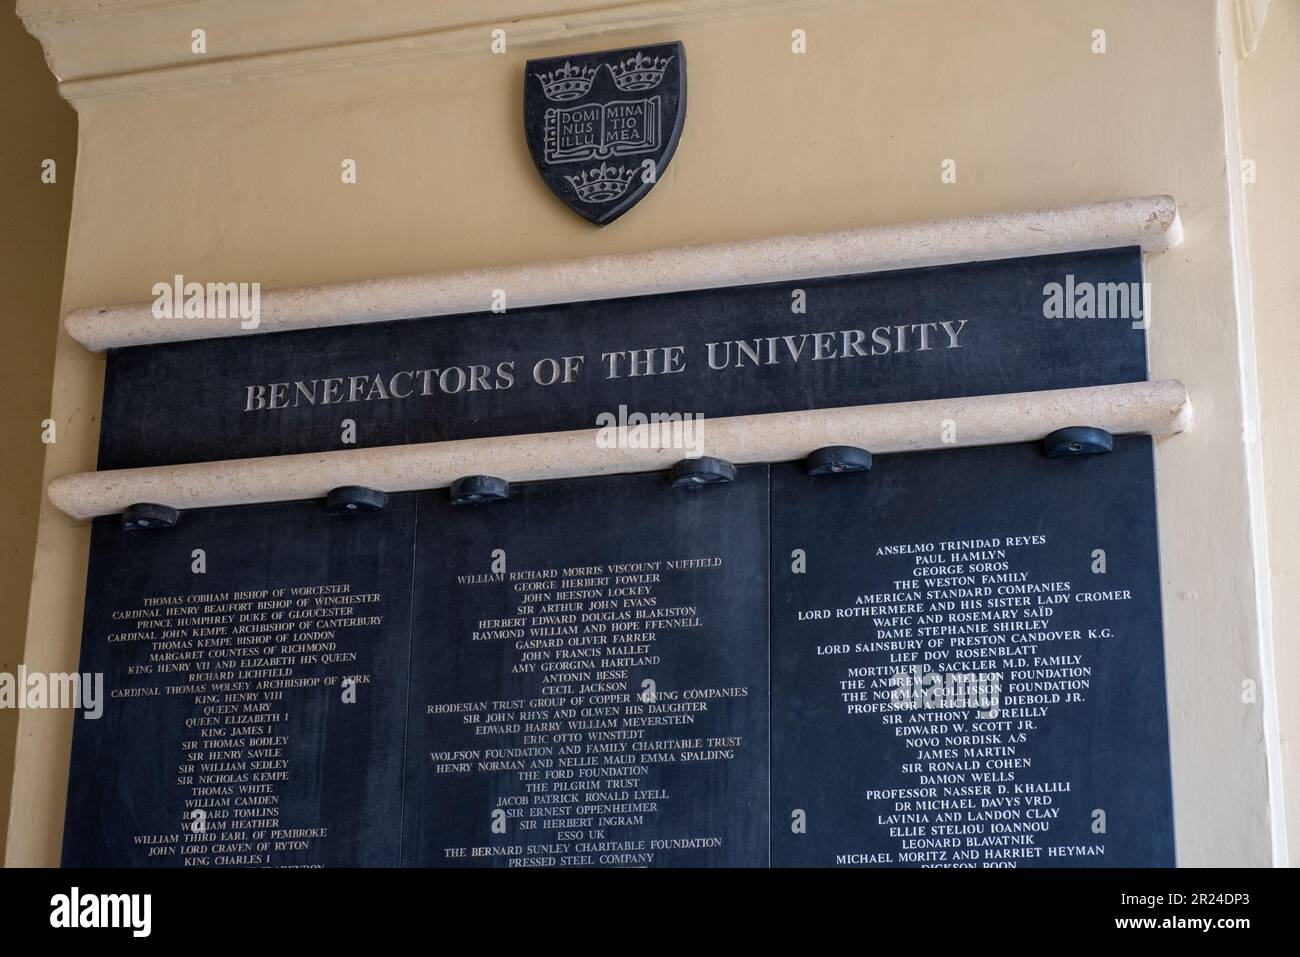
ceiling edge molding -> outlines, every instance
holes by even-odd
[[[103,97],[136,96],[375,65],[463,54],[489,55],[493,29],[505,29],[508,51],[541,47],[565,41],[575,43],[613,33],[661,29],[680,24],[739,15],[797,13],[801,16],[853,3],[858,0],[636,0],[572,6],[573,0],[453,0],[432,4],[424,0],[373,0],[360,17],[352,0],[137,0],[19,0],[17,11],[28,30],[40,40],[64,97],[74,104]],[[208,53],[199,56],[190,52],[191,30],[204,28]]]

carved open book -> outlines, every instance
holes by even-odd
[[[546,111],[544,153],[546,162],[551,164],[651,152],[657,150],[660,144],[660,97],[585,104],[564,108],[551,108]]]

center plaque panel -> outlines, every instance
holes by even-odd
[[[1173,828],[1151,439],[1118,436],[1112,453],[1048,460],[1039,443],[880,457],[869,474],[809,478],[798,465],[772,466],[772,861],[777,866],[934,866],[939,867],[1174,866]],[[805,565],[791,563],[795,549],[803,549]]]
[[[759,866],[768,865],[768,468],[742,468],[733,484],[689,490],[672,489],[661,473],[517,485],[506,503],[465,507],[450,506],[445,491],[420,494],[402,863],[417,866]]]

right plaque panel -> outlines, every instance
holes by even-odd
[[[1174,850],[1152,450],[1148,437],[1117,438],[1111,454],[1046,460],[1037,444],[880,457],[870,473],[808,478],[798,464],[772,468],[771,862],[787,866],[1173,866]]]

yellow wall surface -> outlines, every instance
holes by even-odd
[[[0,219],[0,286],[6,297],[4,348],[0,349],[0,480],[9,508],[0,528],[0,672],[14,674],[23,654],[40,504],[43,500],[42,469],[45,446],[41,441],[43,420],[50,414],[50,394],[76,154],[76,114],[56,93],[56,83],[44,64],[40,44],[28,34],[11,9],[0,10],[0,111],[6,133],[0,139],[0,182],[4,183],[5,204]],[[19,713],[0,709],[0,849],[4,848],[9,814],[10,786]],[[42,162],[55,160],[54,183],[42,183]],[[70,422],[61,418],[56,424],[55,437]]]
[[[1292,862],[1300,861],[1300,740],[1300,695],[1286,693],[1300,672],[1300,523],[1300,429],[1295,408],[1300,370],[1300,274],[1295,261],[1300,219],[1300,186],[1295,159],[1300,156],[1300,1],[1276,0],[1270,6],[1256,51],[1241,65],[1240,80],[1242,155],[1254,163],[1254,181],[1246,183],[1253,303],[1257,329],[1261,428],[1265,469],[1274,636],[1281,688],[1281,743],[1284,766],[1291,772],[1287,780],[1286,801]]]
[[[180,272],[191,280],[260,281],[265,287],[522,262],[1165,193],[1177,198],[1188,236],[1183,246],[1147,263],[1157,302],[1150,338],[1152,377],[1181,377],[1191,390],[1199,421],[1191,433],[1162,441],[1157,451],[1169,693],[1179,859],[1182,864],[1267,865],[1274,854],[1267,757],[1272,688],[1258,703],[1242,701],[1242,680],[1262,680],[1251,455],[1243,444],[1242,331],[1233,232],[1242,215],[1233,199],[1235,106],[1226,97],[1222,10],[1213,0],[865,0],[859,3],[798,6],[600,33],[568,29],[560,17],[549,38],[490,54],[485,22],[480,46],[462,53],[288,69],[276,65],[213,83],[186,71],[185,82],[131,94],[80,98],[80,154],[63,309],[151,299],[151,286]],[[690,64],[686,129],[671,168],[647,200],[605,231],[592,228],[549,195],[531,165],[521,135],[521,66],[528,57],[683,39]],[[72,717],[63,711],[24,714],[7,861],[13,865],[57,862]],[[30,667],[69,671],[77,659],[89,530],[45,505],[26,658]],[[60,332],[54,406],[67,429],[47,460],[47,477],[94,468],[103,363]],[[357,184],[339,181],[344,158],[357,161]],[[807,32],[807,54],[791,53],[791,30]],[[956,160],[957,182],[941,182],[941,162]],[[1097,29],[1106,30],[1106,53],[1091,52]]]

